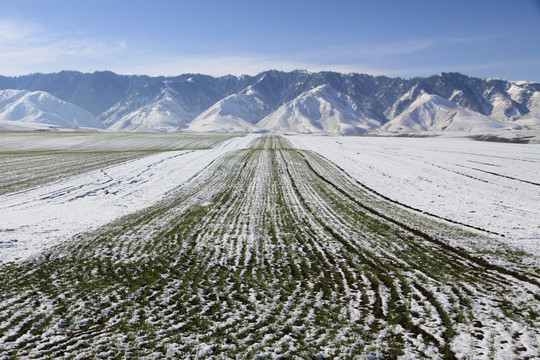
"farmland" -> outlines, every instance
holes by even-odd
[[[196,150],[212,148],[231,136],[224,134],[201,135],[197,134],[177,136],[173,134],[135,134],[128,136],[116,133],[86,133],[68,132],[64,133],[16,132],[0,132],[2,140],[0,144],[0,165],[3,171],[0,175],[0,194],[18,191],[38,185],[86,172],[158,152],[177,150]]]
[[[335,159],[329,160],[333,152],[315,151],[309,140],[276,136],[238,137],[218,135],[183,142],[179,139],[151,143],[142,148],[111,149],[101,143],[87,152],[65,149],[65,156],[89,165],[79,171],[52,160],[38,163],[57,170],[34,170],[58,174],[58,178],[25,181],[5,188],[1,201],[10,206],[2,209],[16,225],[15,213],[28,214],[24,204],[51,206],[45,196],[35,198],[34,194],[57,194],[59,208],[71,203],[91,207],[82,231],[68,230],[52,240],[48,250],[5,262],[0,268],[0,351],[4,358],[213,358],[217,359],[272,358],[440,358],[449,359],[530,358],[539,357],[540,274],[537,256],[498,236],[505,229],[463,225],[467,219],[449,220],[449,213],[424,214],[414,209],[425,205],[403,206],[407,199],[391,200],[375,183],[366,185],[361,172]],[[135,201],[121,194],[123,190],[138,198],[166,180],[168,185],[124,212],[106,211],[111,192],[116,192],[122,201]],[[1,241],[27,236],[26,227],[0,224]],[[73,184],[87,184],[88,174],[104,174],[110,174],[79,195]],[[140,189],[131,191],[135,175],[120,179],[126,168],[144,173]],[[16,156],[26,159],[52,149],[25,150]],[[8,164],[10,149],[2,149],[2,162]],[[101,208],[110,221],[105,221],[93,212]],[[186,161],[190,155],[205,160],[200,163]],[[53,226],[69,226],[64,222],[52,219]],[[344,151],[341,159],[352,159],[351,152]],[[179,160],[184,167],[171,170]],[[35,230],[32,236],[48,236]],[[4,179],[19,178],[13,173]]]

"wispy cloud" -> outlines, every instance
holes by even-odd
[[[77,34],[77,38],[70,34],[63,34],[54,32],[39,24],[10,19],[0,19],[0,66],[3,75],[18,75],[33,72],[43,72],[69,68],[76,69],[78,64],[82,65],[107,59],[125,50],[126,44],[122,41],[113,41],[106,39],[94,39]]]
[[[27,23],[26,24],[10,19],[0,19],[0,45],[4,47],[7,46],[13,46],[15,42],[22,41],[26,42],[31,39],[35,36],[41,34],[43,29],[35,24]]]
[[[334,54],[339,54],[339,56],[354,57],[379,60],[383,58],[392,57],[397,55],[410,54],[425,50],[433,49],[437,47],[459,44],[471,44],[480,43],[497,37],[496,33],[488,36],[459,36],[453,37],[425,38],[413,39],[375,44],[371,44],[367,43],[332,49]]]

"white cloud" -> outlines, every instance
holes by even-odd
[[[22,41],[27,43],[31,41],[37,37],[41,37],[44,32],[42,28],[36,24],[23,24],[23,23],[8,19],[0,19],[0,45],[3,48],[10,47]]]
[[[71,34],[64,34],[53,32],[39,24],[9,19],[0,19],[0,59],[0,67],[3,75],[20,75],[35,72],[46,72],[67,69],[80,70],[90,64],[106,60],[110,60],[126,49],[125,41],[115,41],[95,39],[79,34],[75,37]]]

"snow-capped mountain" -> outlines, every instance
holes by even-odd
[[[4,122],[5,128],[11,121],[14,128],[20,127],[24,127],[22,123],[42,124],[53,125],[60,127],[73,128],[85,127],[90,128],[102,128],[103,124],[94,116],[90,113],[72,104],[59,99],[44,91],[39,91],[31,92],[24,90],[0,90],[0,120]]]
[[[315,133],[356,134],[362,134],[379,127],[381,123],[364,110],[359,108],[349,96],[338,91],[328,85],[322,85],[304,93],[293,100],[281,106],[258,123],[258,127],[270,131],[275,131],[305,133]]]
[[[219,101],[193,120],[189,125],[189,129],[193,131],[256,131],[255,124],[273,109],[262,100],[260,94],[250,86],[244,91],[238,94],[231,95]]]
[[[189,125],[189,129],[193,131],[261,131],[260,126],[257,125],[262,119],[280,106],[285,103],[287,98],[293,98],[299,94],[292,96],[288,92],[299,92],[294,90],[294,84],[299,84],[304,82],[299,80],[304,73],[299,71],[288,73],[279,72],[274,70],[260,74],[251,80],[251,84],[238,93],[230,95],[217,102],[199,116]]]
[[[47,92],[51,96],[73,104],[94,115],[106,129],[117,131],[265,131],[350,134],[373,133],[408,133],[421,131],[442,132],[467,131],[497,131],[504,128],[528,130],[540,128],[540,84],[531,82],[514,82],[497,79],[479,79],[456,73],[444,73],[424,78],[403,79],[361,74],[344,74],[332,72],[311,73],[304,71],[283,72],[272,70],[253,76],[234,76],[214,77],[197,74],[186,74],[174,77],[158,77],[118,75],[110,72],[97,72],[90,74],[68,71],[52,74],[35,74],[17,77],[0,77],[0,89],[9,89]],[[21,119],[43,122],[51,121],[51,116],[37,116],[35,112],[30,112]],[[88,115],[83,116],[73,126],[87,125]],[[0,113],[10,113],[9,108],[3,102]]]
[[[172,131],[181,129],[198,115],[198,111],[191,109],[183,100],[174,89],[170,87],[168,82],[164,82],[165,87],[156,90],[149,86],[134,94],[127,100],[115,105],[101,116],[104,120],[104,124],[108,125],[109,130],[116,131]]]
[[[425,132],[458,132],[481,133],[492,132],[511,127],[512,123],[496,120],[468,109],[463,108],[440,96],[421,93],[416,99],[407,109],[384,125],[379,130],[380,132],[397,133],[405,133],[407,134]]]
[[[136,88],[125,98],[100,115],[100,119],[112,130],[118,131],[157,130],[179,130],[184,128],[198,116],[214,104],[233,92],[242,89],[238,85],[243,80],[232,76],[217,78],[204,75],[185,74],[174,78],[155,78],[150,82]]]

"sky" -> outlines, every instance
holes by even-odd
[[[188,73],[201,73],[215,76],[254,74],[271,69],[289,71],[293,70],[353,72],[407,78],[432,75],[443,72],[460,72],[470,76],[515,80],[540,81],[540,0],[327,0],[188,0],[106,0],[0,0],[0,75],[9,76],[74,70],[89,72],[109,70],[120,74],[177,75]]]

